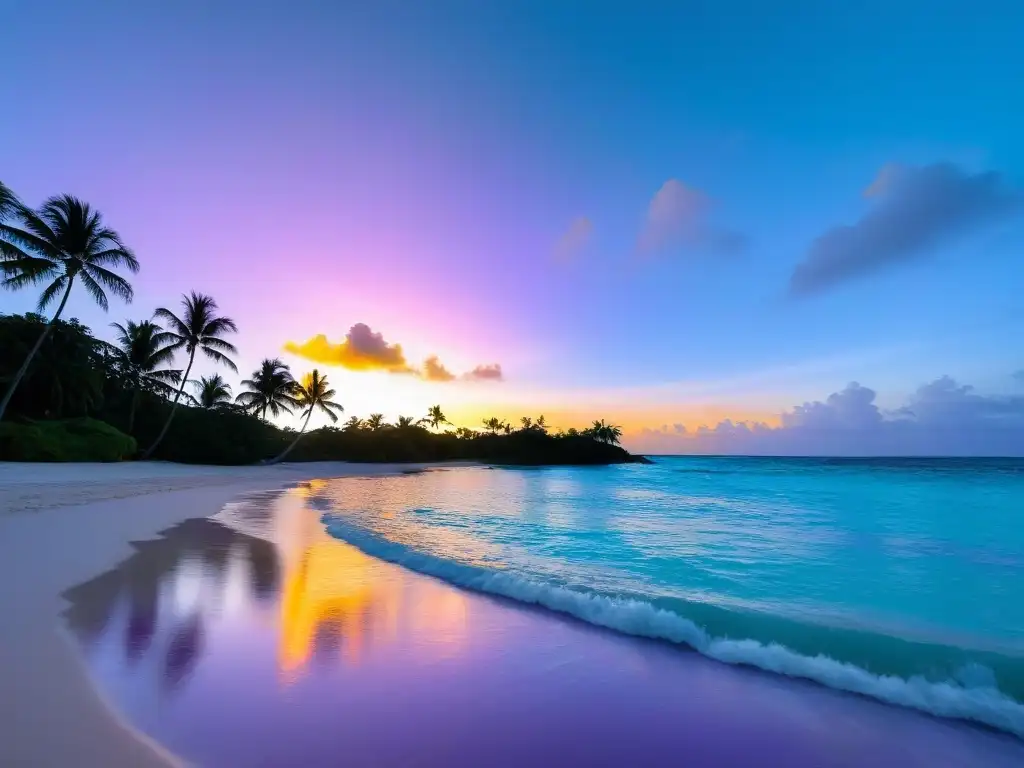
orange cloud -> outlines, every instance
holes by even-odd
[[[429,381],[446,382],[454,380],[457,377],[453,374],[444,366],[436,355],[432,355],[424,361],[423,369],[421,374],[423,378]]]
[[[359,371],[383,370],[392,373],[412,373],[413,369],[408,365],[400,344],[388,344],[381,333],[374,333],[366,324],[358,323],[353,325],[342,342],[336,344],[330,342],[324,334],[320,334],[301,344],[290,342],[286,343],[285,350],[301,357],[320,363],[341,366],[350,370]]]
[[[411,374],[432,382],[450,382],[459,378],[446,367],[436,355],[431,355],[424,362],[421,370],[409,364],[400,344],[389,344],[379,332],[373,332],[365,323],[356,323],[340,343],[333,343],[323,334],[319,334],[303,343],[287,342],[284,347],[286,351],[317,363],[340,366],[355,371],[383,371],[400,374]],[[478,366],[460,378],[467,381],[490,380],[502,380],[502,373],[500,364]]]

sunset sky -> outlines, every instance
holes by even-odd
[[[71,192],[98,207],[140,257],[135,303],[103,313],[79,290],[67,310],[104,336],[113,320],[140,319],[192,289],[211,294],[238,325],[239,369],[247,375],[263,357],[281,355],[298,374],[316,365],[328,373],[348,414],[422,415],[435,402],[459,425],[478,426],[481,418],[544,414],[557,426],[604,418],[625,427],[627,447],[650,452],[811,452],[1024,451],[1024,5],[1018,2],[831,2],[778,4],[759,2],[256,2],[94,3],[6,0],[0,87],[0,179],[33,206],[52,194]],[[0,311],[30,311],[36,295],[0,293]]]

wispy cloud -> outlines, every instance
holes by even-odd
[[[578,258],[587,247],[591,239],[593,231],[593,224],[587,216],[579,216],[572,221],[567,229],[560,237],[554,248],[554,259],[561,263],[569,263]]]
[[[836,226],[826,231],[813,242],[803,260],[795,267],[790,280],[790,295],[801,296],[828,290],[845,282],[930,252],[959,235],[973,231],[1003,218],[1024,213],[1024,197],[1017,191],[1005,186],[999,174],[992,172],[969,174],[950,164],[943,163],[919,167],[887,165],[863,193],[873,203],[871,208],[856,224]]]
[[[701,191],[688,186],[676,179],[669,179],[659,189],[650,201],[637,243],[637,250],[643,254],[652,254],[675,249],[689,249],[724,254],[741,252],[746,247],[746,238],[740,233],[714,226],[710,218],[712,206],[711,200]]]

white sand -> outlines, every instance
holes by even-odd
[[[303,479],[385,474],[411,469],[410,465],[367,465],[336,463],[287,464],[270,467],[196,467],[158,463],[56,465],[0,464],[0,735],[0,766],[94,766],[105,768],[175,765],[173,757],[119,720],[91,684],[61,624],[62,591],[108,569],[130,554],[127,542],[152,538],[162,529],[187,518],[211,515],[239,493],[282,486]]]

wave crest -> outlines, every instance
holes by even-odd
[[[470,590],[497,595],[563,613],[589,623],[627,634],[684,644],[706,656],[728,664],[750,666],[791,677],[808,679],[832,688],[867,696],[887,703],[912,708],[940,717],[970,720],[1024,737],[1024,705],[994,687],[992,674],[975,664],[961,676],[968,686],[955,681],[935,682],[916,675],[908,678],[874,674],[858,666],[823,655],[808,656],[793,651],[783,645],[713,637],[694,622],[678,614],[638,599],[626,599],[579,591],[506,572],[445,560],[381,537],[352,524],[340,516],[327,513],[321,518],[329,534],[353,545],[368,554]]]

